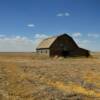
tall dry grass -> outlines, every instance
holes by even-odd
[[[68,100],[100,100],[100,58],[98,55],[100,54],[93,54],[93,57],[87,58],[84,57],[80,58],[79,57],[73,58],[71,57],[66,59],[61,57],[60,58],[56,57],[52,58],[48,58],[47,56],[37,55],[33,53],[3,53],[1,54],[0,55],[0,100]]]

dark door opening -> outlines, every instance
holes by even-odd
[[[62,56],[65,57],[69,56],[69,51],[62,51]]]

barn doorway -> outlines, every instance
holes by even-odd
[[[70,52],[68,51],[64,51],[66,50],[62,51],[62,56],[65,57],[69,56]]]

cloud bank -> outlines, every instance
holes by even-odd
[[[31,39],[27,37],[17,36],[13,37],[9,37],[1,35],[0,38],[0,52],[31,52],[35,51],[35,50],[37,46],[40,42],[41,41],[45,38],[48,37],[47,35],[43,34],[35,34],[33,38]]]
[[[45,38],[49,37],[49,35],[43,34],[34,34],[32,38],[30,38],[23,36],[14,36],[16,37],[11,36],[7,37],[9,36],[3,35],[1,33],[0,38],[0,52],[33,52],[37,49],[36,48],[41,41]],[[84,35],[82,33],[78,32],[75,33],[67,33],[71,36],[72,36],[75,41],[78,45],[79,46],[86,49],[94,51],[99,51],[100,49],[99,42],[97,42],[97,37],[99,41],[99,35],[88,35],[88,33],[86,37],[84,37]],[[96,38],[96,42],[95,40]]]

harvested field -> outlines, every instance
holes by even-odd
[[[89,58],[83,58],[85,57],[79,58],[80,57],[74,58],[60,58],[54,57],[56,58],[50,58],[43,56],[37,55],[33,53],[0,53],[0,100],[100,100],[100,53],[92,53],[93,56]]]

